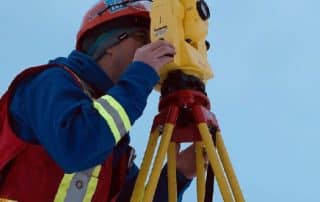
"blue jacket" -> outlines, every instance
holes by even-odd
[[[62,167],[65,172],[75,172],[84,170],[102,163],[108,156],[115,147],[115,160],[119,160],[119,154],[125,150],[129,145],[130,139],[129,135],[125,135],[121,140],[121,146],[116,141],[112,132],[105,120],[93,106],[93,102],[91,98],[87,96],[74,80],[69,72],[59,67],[53,67],[31,78],[28,78],[21,82],[14,95],[9,109],[14,130],[23,140],[35,144],[39,144],[43,146],[58,165]],[[132,125],[141,116],[146,104],[147,97],[151,92],[155,84],[159,81],[159,77],[155,71],[145,63],[139,62],[134,62],[130,64],[125,72],[115,85],[99,66],[86,55],[77,51],[73,51],[68,58],[58,58],[49,62],[53,64],[62,64],[68,67],[74,72],[83,80],[91,86],[104,94],[109,95],[118,101],[125,110]],[[129,201],[128,194],[132,191],[138,171],[137,165],[134,165],[126,177],[126,185],[120,198],[123,197],[121,201]],[[155,196],[155,201],[167,201],[167,177],[166,169],[163,168]],[[189,186],[190,182],[181,173],[177,172],[179,200],[181,200],[184,190]]]

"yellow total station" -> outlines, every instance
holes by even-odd
[[[216,177],[223,200],[227,202],[243,202],[244,198],[230,161],[214,116],[210,111],[210,103],[203,85],[208,79],[213,78],[213,74],[207,60],[208,43],[206,41],[208,30],[208,20],[210,13],[207,5],[204,0],[153,0],[151,11],[151,40],[156,41],[160,39],[164,39],[172,43],[176,49],[176,54],[173,62],[161,69],[160,76],[161,81],[157,89],[161,88],[161,94],[159,106],[159,112],[154,118],[149,139],[146,150],[131,198],[131,202],[148,202],[153,200],[165,157],[167,154],[168,184],[168,201],[177,202],[176,161],[176,143],[191,142],[195,144],[197,189],[197,196],[198,202],[213,201],[213,189],[214,179]],[[208,159],[209,167],[205,168],[204,150]],[[152,168],[149,175],[152,161]]]
[[[204,82],[213,77],[213,73],[207,60],[207,52],[209,44],[206,40],[208,32],[208,20],[210,12],[208,7],[204,0],[154,0],[151,9],[151,40],[156,41],[160,39],[164,39],[172,43],[176,49],[176,54],[174,57],[174,61],[161,69],[160,76],[160,88],[162,82],[167,76],[168,72],[179,69],[188,74],[195,76]]]

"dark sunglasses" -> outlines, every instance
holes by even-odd
[[[129,38],[133,38],[135,40],[140,42],[144,44],[147,44],[151,42],[150,35],[148,31],[146,31],[140,30],[142,31],[138,31],[128,34],[129,33],[124,33],[119,36],[119,42],[120,42],[125,39]]]

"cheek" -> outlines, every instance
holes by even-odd
[[[137,49],[132,49],[130,52],[130,54],[127,54],[131,56],[129,57],[132,61],[133,60],[135,53]]]
[[[126,50],[121,53],[123,54],[120,54],[118,60],[120,64],[119,66],[122,66],[123,69],[126,69],[129,64],[132,63],[134,57],[135,51],[136,50],[129,49],[127,48]]]
[[[135,46],[137,47],[133,47],[129,49],[127,49],[127,57],[126,58],[129,63],[131,63],[134,58],[135,53],[137,49],[141,47],[142,46]]]
[[[143,46],[143,44],[134,40],[130,40],[130,38],[125,45],[125,43],[123,44],[124,46],[122,50],[123,50],[122,54],[119,55],[122,55],[121,60],[125,66],[129,65],[132,61],[134,57],[135,53],[137,49]]]
[[[135,49],[131,50],[126,51],[126,55],[123,59],[123,62],[125,62],[127,66],[128,65],[133,61],[133,60],[135,53]]]

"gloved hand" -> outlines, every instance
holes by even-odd
[[[143,62],[149,65],[153,68],[154,68],[158,74],[160,70],[164,65],[169,63],[173,61],[173,56],[176,54],[175,49],[169,42],[163,40],[159,40],[159,41],[154,42],[141,47],[136,50],[133,61],[138,61]]]

